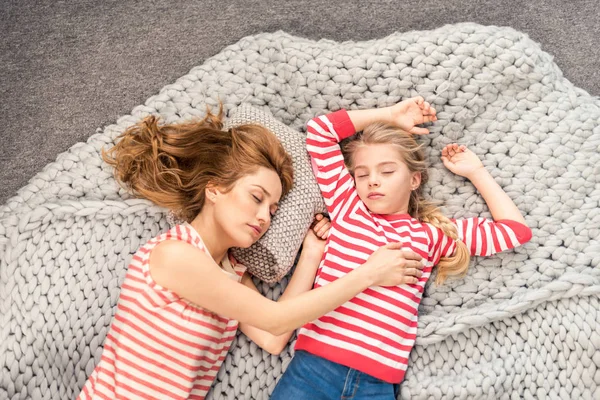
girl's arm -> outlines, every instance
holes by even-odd
[[[416,126],[424,123],[436,121],[436,110],[427,102],[421,96],[413,97],[392,106],[383,108],[362,110],[353,110],[348,112],[351,121],[357,131],[361,131],[372,123],[381,122],[400,127],[406,131],[413,134],[425,134],[429,133],[428,129]]]
[[[318,213],[315,219],[315,224],[308,232],[302,246],[302,251],[294,272],[284,292],[281,296],[278,301],[284,301],[289,298],[291,298],[312,289],[316,273],[324,252],[325,244],[328,234],[330,226],[329,220]],[[293,333],[293,330],[277,336],[268,332],[245,323],[241,323],[239,327],[241,331],[259,346],[270,353],[277,355],[284,349]],[[245,273],[242,279],[242,283],[248,287],[258,292],[249,274]]]
[[[467,246],[471,255],[488,256],[523,244],[530,240],[532,235],[531,229],[527,226],[522,215],[512,200],[496,182],[483,165],[477,156],[463,145],[449,144],[442,151],[442,159],[445,166],[453,172],[470,180],[485,199],[494,221],[479,217],[453,220],[458,229],[459,237]],[[444,235],[439,249],[441,257],[448,257],[454,254],[456,243]]]
[[[373,253],[365,263],[342,277],[324,286],[278,302],[271,301],[254,290],[231,279],[225,274],[209,255],[202,250],[182,241],[171,240],[162,242],[153,249],[150,258],[150,270],[152,279],[159,285],[172,291],[181,297],[201,307],[218,314],[248,324],[277,336],[292,331],[338,307],[371,286],[394,286],[407,283],[416,283],[423,267],[420,256],[410,251],[402,251],[400,243],[390,243],[383,246]]]
[[[502,220],[511,220],[526,225],[525,219],[517,207],[512,200],[497,183],[488,171],[487,171],[478,157],[463,145],[451,144],[444,147],[442,151],[442,161],[447,168],[454,173],[470,180],[479,192],[485,201],[495,221]]]

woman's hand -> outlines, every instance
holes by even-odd
[[[460,176],[462,176],[470,180],[474,177],[474,175],[480,171],[485,169],[480,159],[470,150],[464,145],[459,145],[454,143],[445,146],[442,150],[442,154],[441,158],[445,166],[452,172]]]
[[[368,269],[373,280],[373,284],[377,286],[394,286],[402,284],[415,284],[422,275],[422,270],[424,266],[421,256],[409,250],[402,250],[401,242],[389,243],[376,250],[360,268]]]
[[[331,225],[330,220],[321,214],[317,214],[311,226],[304,239],[302,248],[303,248],[302,252],[312,258],[316,258],[320,261],[324,252],[326,241]]]
[[[403,101],[386,109],[389,115],[389,120],[388,122],[412,134],[428,134],[429,130],[426,128],[417,127],[417,125],[437,120],[436,111],[429,103],[425,101],[423,97],[419,96]]]

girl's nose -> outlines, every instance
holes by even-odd
[[[375,177],[370,177],[369,180],[369,187],[375,186],[379,186],[379,180]]]

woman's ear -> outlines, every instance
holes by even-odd
[[[206,201],[208,201],[215,204],[218,194],[219,196],[220,192],[217,186],[213,184],[208,184],[205,188],[205,193]]]
[[[412,174],[411,183],[411,190],[415,190],[420,187],[421,181],[421,172],[415,172]]]

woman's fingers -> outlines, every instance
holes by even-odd
[[[419,278],[421,277],[423,273],[420,269],[416,268],[406,268],[404,272],[405,276],[413,276]]]
[[[416,261],[420,263],[421,263],[422,257],[418,254],[413,251],[409,250],[403,250],[402,253],[402,257],[408,261]]]
[[[418,278],[410,276],[405,276],[402,283],[405,284],[414,284],[418,283]]]

